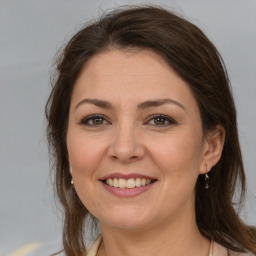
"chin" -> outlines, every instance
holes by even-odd
[[[124,212],[117,212],[110,214],[110,216],[99,217],[99,219],[100,223],[105,224],[112,227],[113,228],[118,229],[133,230],[142,229],[149,225],[151,223],[152,219],[152,215],[150,216],[144,212],[131,210],[127,210]]]

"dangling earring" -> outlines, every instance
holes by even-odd
[[[208,174],[203,175],[205,176],[205,189],[209,189],[209,178]]]
[[[205,189],[209,189],[210,185],[209,187],[209,184],[210,179],[208,173],[210,172],[211,168],[208,168],[208,165],[206,161],[205,162],[205,166],[206,174],[204,175],[205,181]]]
[[[73,178],[71,177],[71,183],[70,181],[71,185],[74,185]],[[70,172],[71,176],[72,176],[72,167],[70,165]]]

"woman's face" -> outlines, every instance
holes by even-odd
[[[129,229],[140,229],[174,221],[183,218],[190,218],[194,216],[194,188],[200,170],[204,170],[204,155],[207,146],[203,138],[202,127],[198,105],[187,84],[156,54],[150,51],[123,51],[113,50],[93,56],[87,63],[75,84],[71,100],[67,137],[68,153],[75,189],[82,202],[89,211],[99,219],[101,225],[114,228]]]

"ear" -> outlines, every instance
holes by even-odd
[[[203,160],[202,160],[199,172],[201,174],[205,174],[210,171],[211,168],[217,164],[221,157],[224,144],[225,140],[225,132],[224,128],[220,125],[217,125],[215,129],[211,131],[208,132],[205,136],[204,141],[203,156]]]

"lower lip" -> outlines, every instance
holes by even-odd
[[[101,182],[104,188],[109,192],[113,194],[118,197],[134,197],[139,195],[147,191],[152,188],[152,186],[157,182],[154,182],[148,185],[139,187],[131,188],[124,188],[112,187],[108,185],[103,182]]]

